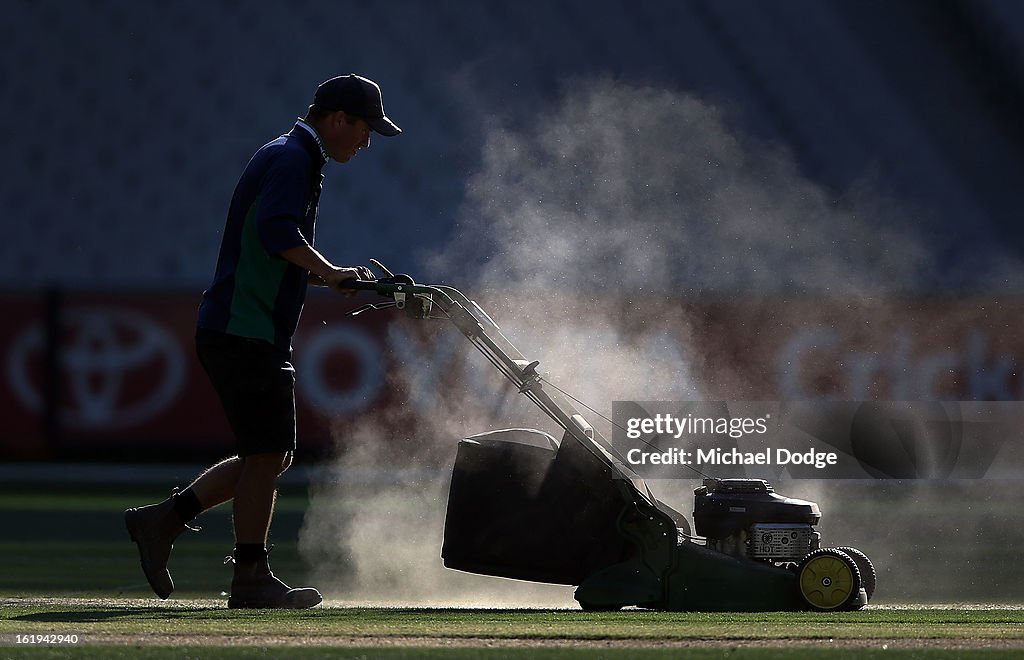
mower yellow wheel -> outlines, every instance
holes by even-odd
[[[861,578],[857,565],[850,556],[835,548],[824,548],[808,554],[801,563],[798,573],[798,586],[803,600],[813,609],[824,611],[842,609],[856,598],[861,587]]]

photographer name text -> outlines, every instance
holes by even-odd
[[[820,452],[814,449],[804,452],[793,451],[781,448],[768,448],[755,452],[742,452],[735,448],[724,450],[719,448],[688,450],[674,448],[663,451],[649,451],[633,448],[626,453],[627,461],[632,465],[686,465],[729,466],[752,465],[802,465],[821,469],[836,465],[839,460],[835,452]]]

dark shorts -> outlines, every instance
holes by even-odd
[[[198,357],[218,394],[230,425],[235,435],[239,456],[245,456],[262,453],[294,451],[296,444],[295,405],[294,395],[295,373],[290,360],[290,353],[261,340],[245,338],[200,328],[195,336]]]

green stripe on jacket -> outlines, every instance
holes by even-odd
[[[234,335],[262,339],[272,343],[276,340],[273,320],[274,305],[281,287],[288,262],[282,258],[268,254],[259,239],[255,221],[259,200],[258,196],[250,207],[245,219],[241,236],[240,254],[235,274],[235,283],[227,332]]]

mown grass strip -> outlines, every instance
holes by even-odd
[[[106,646],[83,645],[76,647],[52,648],[22,648],[0,647],[3,657],[12,659],[31,658],[63,659],[67,658],[138,659],[222,658],[226,659],[245,658],[339,658],[389,660],[425,659],[430,660],[577,660],[585,658],[656,660],[685,657],[694,660],[790,660],[812,657],[818,660],[954,660],[964,658],[977,658],[983,660],[1010,660],[1020,657],[1020,651],[1011,649],[929,649],[835,648],[760,648],[740,647],[707,649],[697,648],[560,648],[498,648],[476,647],[445,648],[413,647],[383,648],[371,646],[349,647],[276,647],[178,646],[174,647]]]
[[[635,640],[883,640],[925,639],[938,640],[1024,640],[1024,610],[875,610],[830,614],[798,613],[721,614],[626,611],[615,613],[588,613],[570,610],[464,610],[401,608],[321,608],[305,611],[230,611],[219,607],[191,608],[132,606],[87,607],[76,604],[22,606],[9,602],[0,611],[0,634],[53,632],[107,634],[286,636],[291,637],[345,636],[373,638],[405,637],[526,639]]]

